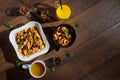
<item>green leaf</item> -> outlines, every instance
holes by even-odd
[[[49,11],[46,9],[44,9],[44,13],[47,14],[49,14]]]
[[[27,38],[30,38],[32,36],[29,34],[27,34]]]
[[[55,66],[53,66],[49,69],[53,72],[57,71],[56,70]]]
[[[36,44],[36,41],[33,41],[33,44]]]
[[[23,45],[23,41],[21,41],[17,42],[21,45]]]
[[[38,13],[40,11],[36,8],[33,9],[34,13]]]
[[[6,27],[11,28],[14,26],[10,23],[8,22],[4,24]]]
[[[75,26],[76,28],[80,27],[79,23],[76,23]]]
[[[20,67],[22,65],[20,61],[17,60],[16,63],[16,67]]]
[[[65,55],[68,57],[74,57],[73,53],[69,52]]]
[[[66,34],[68,34],[68,30],[64,30],[64,32],[63,30],[64,34],[68,35]]]

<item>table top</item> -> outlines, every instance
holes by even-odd
[[[35,60],[39,59],[45,61],[45,62],[51,58],[56,57],[61,57],[62,61],[60,65],[56,67],[56,71],[55,72],[51,72],[49,68],[47,68],[47,72],[45,76],[39,80],[119,80],[120,78],[120,1],[118,0],[62,0],[62,3],[65,3],[71,6],[72,12],[70,19],[64,20],[58,20],[51,22],[46,23],[42,23],[43,29],[51,46],[49,52],[46,54],[38,57],[29,62],[22,62],[23,64],[26,63],[30,63]],[[1,0],[0,3],[0,56],[0,76],[1,80],[37,80],[39,79],[32,78],[30,75],[28,71],[22,69],[15,66],[15,64],[18,59],[14,50],[12,46],[9,41],[9,35],[10,31],[25,24],[30,21],[29,19],[24,16],[20,15],[18,12],[19,7],[23,6],[34,7],[36,6],[42,8],[44,5],[44,7],[49,9],[54,12],[55,10],[54,0],[35,0],[34,2],[29,0],[23,0],[16,2],[15,1],[17,0],[9,0],[6,2],[5,0]],[[76,33],[76,38],[74,43],[69,47],[56,49],[52,42],[48,39],[52,36],[49,35],[49,28],[53,27],[63,23],[70,24],[74,29]],[[10,29],[2,25],[6,22],[10,22],[14,27]],[[74,57],[70,58],[65,55],[69,52],[74,53]],[[81,26],[79,27],[75,27],[76,22],[77,23]],[[16,14],[11,13],[15,10]]]

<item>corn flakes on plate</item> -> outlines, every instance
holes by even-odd
[[[43,31],[41,24],[37,23],[39,22],[32,21],[19,28],[15,29],[10,32],[9,39],[14,48],[18,58],[22,61],[29,61],[35,58],[48,52],[50,46],[48,41]]]

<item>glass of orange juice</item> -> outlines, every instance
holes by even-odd
[[[60,4],[62,5],[58,4],[56,10],[56,14],[57,18],[61,20],[62,19],[69,19],[70,15],[71,17],[71,11],[72,13],[70,6],[66,4]]]

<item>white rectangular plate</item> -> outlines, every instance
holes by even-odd
[[[22,26],[19,28],[15,29],[10,32],[9,39],[12,45],[13,45],[13,49],[14,48],[18,58],[22,61],[29,61],[35,58],[48,52],[50,46],[48,41],[43,31],[41,24],[37,22],[33,21],[32,21],[28,23],[23,26]],[[16,38],[15,40],[16,36],[16,34],[21,31],[25,29],[27,29],[33,26],[37,26],[36,27],[38,30],[39,34],[40,34],[45,45],[45,47],[42,51],[41,49],[40,51],[33,54],[29,56],[22,56],[21,53],[18,52],[18,46],[16,42]]]

